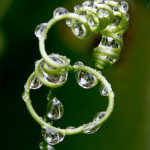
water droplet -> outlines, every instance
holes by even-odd
[[[45,150],[54,150],[56,149],[52,146],[48,144],[47,143],[46,148]]]
[[[88,15],[87,17],[88,23],[91,28],[97,28],[98,26],[99,20],[97,16],[93,14],[92,15]]]
[[[92,134],[96,132],[96,130],[97,132],[100,127],[101,126],[97,126],[93,124],[92,124],[88,125],[88,126],[84,128],[84,133],[88,134]]]
[[[107,112],[101,112],[97,113],[93,120],[93,121],[97,121],[101,119],[106,113]]]
[[[53,17],[57,17],[66,13],[68,13],[68,12],[65,8],[61,7],[57,8],[56,8],[53,13]]]
[[[74,63],[74,66],[84,66],[84,64],[80,61],[78,61]]]
[[[103,96],[108,96],[108,92],[107,88],[103,85],[101,85],[100,88],[100,94]]]
[[[120,48],[120,45],[117,41],[110,37],[102,37],[101,43],[100,44],[104,46],[107,46],[113,48]]]
[[[108,11],[107,11],[103,9],[98,9],[97,12],[99,18],[103,18],[103,17],[107,18],[109,15]]]
[[[111,7],[113,11],[113,12],[117,12],[119,10],[115,7]]]
[[[93,7],[93,3],[90,1],[86,1],[81,5],[84,7]]]
[[[108,60],[113,63],[117,62],[116,61],[116,58],[110,57],[107,56],[107,60]]]
[[[47,23],[43,23],[39,25],[38,25],[35,30],[35,36],[39,38],[40,38],[43,32],[47,25]]]
[[[64,109],[62,103],[56,98],[55,97],[52,101],[52,103],[49,109],[49,113],[47,115],[50,119],[55,120],[57,120],[61,118],[64,112]]]
[[[71,18],[68,18],[66,21],[67,26],[70,27],[71,27]]]
[[[40,142],[39,147],[41,150],[43,150],[44,146],[43,148],[43,142]]]
[[[46,142],[49,144],[54,145],[60,143],[62,140],[63,142],[63,140],[65,136],[65,135],[62,134],[56,131],[55,131],[48,129],[47,129],[44,137]]]
[[[117,16],[115,16],[113,20],[113,23],[117,25],[119,25],[121,21],[121,18]]]
[[[35,76],[32,81],[30,85],[30,89],[39,89],[42,85],[42,83],[38,80],[36,76]]]
[[[103,4],[104,2],[104,0],[98,0],[94,1],[94,6],[98,6],[99,4]]]
[[[92,74],[89,72],[87,72],[79,70],[77,71],[75,71],[75,76],[78,83],[82,88],[88,89],[94,87],[98,82],[97,78]]]
[[[81,22],[77,21],[75,23],[74,22],[72,26],[72,30],[74,34],[75,35],[81,37],[85,35],[86,30],[84,26]]]
[[[117,4],[120,6],[120,10],[122,13],[126,13],[129,9],[128,3],[124,1],[121,1]]]
[[[77,11],[81,6],[80,5],[76,5],[74,8],[74,11]]]
[[[126,21],[129,21],[130,17],[130,16],[127,12],[126,14]]]

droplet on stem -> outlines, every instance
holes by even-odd
[[[65,8],[61,7],[57,8],[56,8],[53,13],[53,17],[57,17],[64,14],[68,13],[68,12]]]
[[[103,96],[108,96],[108,91],[106,87],[102,84],[100,87],[100,94]]]
[[[128,3],[124,1],[121,1],[117,4],[120,6],[120,10],[122,13],[126,13],[129,9],[129,7]]]
[[[47,23],[43,23],[39,25],[38,25],[35,30],[35,33],[36,37],[40,38],[44,30],[47,26]]]
[[[38,80],[36,76],[35,76],[32,81],[30,85],[30,89],[39,89],[42,85],[42,83]]]

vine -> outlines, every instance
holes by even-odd
[[[65,135],[71,135],[80,133],[91,134],[97,131],[100,127],[108,118],[111,114],[113,110],[114,102],[114,93],[112,90],[111,86],[101,72],[94,69],[90,67],[86,66],[81,62],[76,62],[72,67],[70,64],[70,60],[66,56],[62,56],[58,54],[52,54],[54,53],[48,55],[45,49],[45,41],[47,37],[47,34],[51,27],[57,22],[61,20],[66,19],[66,23],[71,29],[73,33],[76,37],[80,39],[85,39],[89,37],[90,32],[98,33],[99,32],[103,35],[100,43],[94,50],[93,55],[93,59],[95,66],[101,69],[105,69],[109,67],[115,63],[119,58],[120,51],[123,47],[123,33],[128,29],[129,14],[127,13],[128,9],[128,4],[124,1],[117,2],[112,0],[96,0],[93,2],[89,1],[85,1],[81,6],[78,5],[74,7],[74,12],[70,13],[64,8],[60,7],[55,10],[53,18],[49,22],[38,25],[35,31],[35,35],[39,38],[39,48],[42,58],[41,60],[36,61],[35,66],[35,71],[31,74],[26,83],[24,87],[23,99],[26,105],[28,110],[31,115],[35,120],[42,128],[43,142],[40,143],[40,149],[47,150],[55,150],[52,146],[64,140]],[[100,112],[96,115],[92,122],[83,125],[76,128],[72,127],[72,126],[65,129],[57,128],[52,125],[52,121],[56,120],[61,118],[63,114],[63,106],[61,102],[57,99],[54,93],[54,89],[62,86],[66,83],[68,75],[70,71],[74,71],[76,78],[78,84],[83,88],[88,89],[93,87],[98,84],[98,80],[101,84],[101,89],[100,93],[104,96],[108,96],[108,106],[106,111]],[[39,89],[43,85],[49,87],[50,91],[48,95],[48,102],[47,107],[46,114],[43,118],[38,115],[33,108],[32,103],[30,97],[30,90],[35,89]]]

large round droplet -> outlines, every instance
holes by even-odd
[[[53,17],[57,17],[66,13],[68,13],[68,12],[65,8],[61,7],[57,8],[56,8],[53,13]]]
[[[88,89],[94,87],[98,82],[97,78],[92,74],[89,72],[83,71],[77,70],[79,71],[75,71],[75,76],[78,83],[82,88]]]
[[[120,45],[117,41],[110,37],[102,37],[100,44],[104,46],[107,46],[113,48],[120,48]]]
[[[30,85],[30,89],[39,89],[42,85],[42,83],[38,80],[36,76],[35,76],[32,81]]]
[[[102,84],[100,87],[100,94],[103,96],[108,96],[108,91],[106,87]]]
[[[48,117],[53,120],[57,120],[61,118],[64,112],[64,109],[62,103],[56,98],[55,97],[52,101],[52,103],[50,107],[49,108],[49,112],[47,114]]]
[[[81,5],[84,7],[93,7],[93,3],[90,1],[86,1]]]
[[[36,37],[40,38],[43,32],[47,25],[47,23],[43,23],[39,25],[38,25],[35,30],[35,33]]]
[[[101,119],[106,113],[107,112],[101,112],[97,113],[93,120],[93,121],[97,121]]]
[[[44,137],[46,142],[49,144],[54,145],[60,143],[62,140],[63,142],[63,140],[65,136],[65,135],[62,134],[56,131],[55,131],[48,129],[47,129]]]
[[[84,26],[81,22],[77,21],[76,21],[72,24],[71,28],[74,35],[81,37],[85,35],[86,30]]]
[[[120,10],[122,13],[126,13],[129,9],[128,3],[124,1],[121,1],[117,4],[120,6]]]

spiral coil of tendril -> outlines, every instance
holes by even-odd
[[[47,34],[51,27],[57,22],[61,20],[66,19],[66,24],[70,27],[72,31],[75,36],[81,39],[87,39],[91,32],[97,33],[99,32],[103,35],[100,44],[94,49],[93,56],[93,61],[95,62],[95,66],[101,69],[105,69],[109,67],[120,58],[119,57],[120,52],[123,47],[123,33],[128,29],[129,14],[127,13],[128,9],[128,5],[125,1],[117,2],[110,0],[95,0],[94,2],[88,1],[84,2],[81,7],[78,5],[74,7],[74,13],[69,13],[66,9],[61,7],[57,8],[54,12],[54,17],[47,23],[43,23],[37,26],[35,33],[39,40],[39,48],[42,58],[41,60],[36,61],[35,66],[35,70],[30,76],[27,81],[25,85],[25,90],[23,94],[23,98],[30,113],[35,120],[43,127],[44,133],[45,138],[47,143],[53,145],[58,143],[62,141],[65,135],[70,135],[79,133],[83,133],[90,134],[95,132],[99,129],[101,124],[107,120],[111,113],[113,109],[114,101],[114,94],[111,88],[111,86],[98,70],[85,66],[82,62],[78,62],[71,66],[70,61],[66,56],[62,56],[58,54],[53,54],[47,55],[45,48],[45,41],[47,37]],[[108,106],[106,112],[102,112],[98,113],[96,117],[91,123],[85,124],[77,128],[72,128],[72,127],[64,129],[57,128],[51,125],[48,121],[47,117],[43,119],[37,115],[32,106],[30,98],[30,89],[37,89],[44,85],[51,88],[51,89],[61,87],[67,80],[68,74],[71,70],[75,71],[77,81],[79,85],[83,88],[88,89],[93,87],[100,81],[102,85],[103,89],[102,96],[108,96],[109,100]],[[62,115],[63,110],[61,102],[53,95],[51,90],[48,96],[48,106],[55,107],[52,105],[57,105],[58,112],[57,116],[52,113],[45,112],[50,120],[55,120],[59,119]],[[81,79],[85,79],[83,84]],[[53,139],[52,136],[57,138]]]

